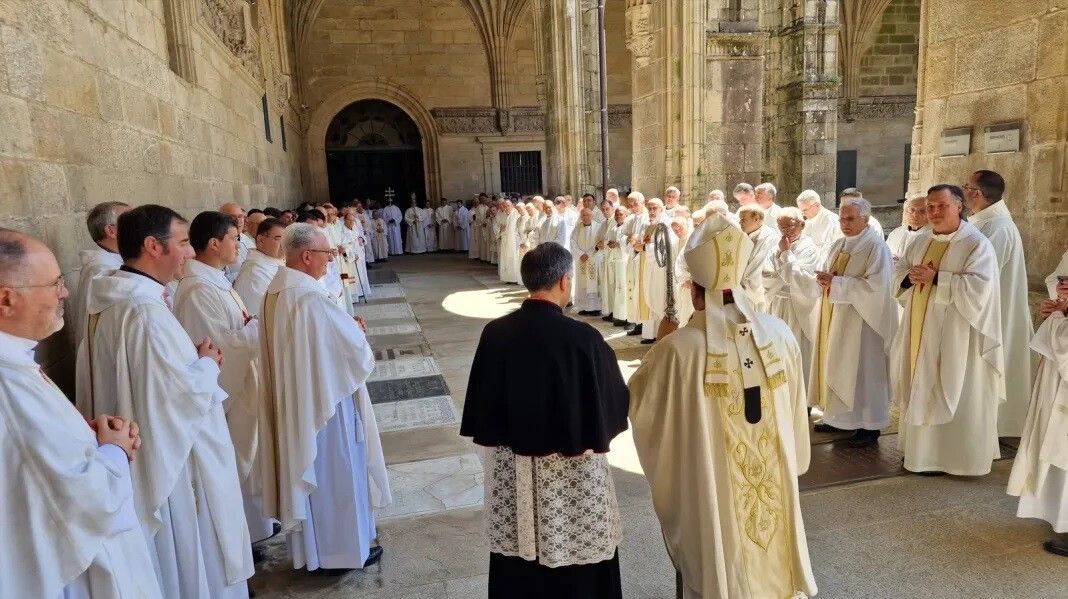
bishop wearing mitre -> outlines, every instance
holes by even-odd
[[[250,539],[255,543],[273,535],[273,523],[263,515],[259,452],[258,424],[262,402],[258,368],[259,343],[258,322],[247,310],[242,299],[229,283],[223,269],[237,260],[239,239],[235,220],[219,212],[206,211],[197,215],[190,225],[190,243],[196,255],[195,259],[187,261],[174,298],[174,314],[192,339],[211,338],[226,357],[220,367],[219,384],[229,396],[224,406],[236,457]]]
[[[125,262],[119,270],[95,280],[90,288],[86,336],[78,355],[78,406],[86,417],[109,414],[138,421],[144,444],[132,469],[135,506],[144,535],[147,539],[164,596],[245,599],[248,595],[246,581],[254,572],[235,453],[223,405],[228,394],[219,386],[221,352],[210,338],[193,341],[163,300],[164,287],[182,274],[191,252],[187,222],[170,208],[148,204],[130,210],[119,218],[118,248]]]
[[[135,458],[141,443],[136,423],[102,414],[88,423],[33,359],[37,344],[63,327],[63,300],[69,295],[53,252],[38,240],[12,230],[0,229],[0,453],[0,519],[4,524],[5,543],[0,544],[0,598],[133,599],[162,597],[134,506],[130,461]]]
[[[989,474],[993,460],[1000,456],[997,429],[998,409],[1005,397],[997,259],[990,241],[974,225],[962,220],[963,191],[954,185],[937,185],[928,190],[926,208],[931,229],[923,231],[908,247],[903,257],[895,264],[890,286],[904,309],[891,353],[891,395],[902,413],[898,440],[905,456],[905,468],[911,471],[973,476]]]
[[[745,293],[735,293],[753,247],[750,238],[723,216],[714,212],[691,235],[683,253],[692,280],[691,295],[695,311],[689,323],[654,345],[630,380],[630,417],[636,450],[652,490],[653,503],[671,560],[681,575],[684,597],[787,598],[811,596],[816,593],[799,502],[797,477],[808,469],[810,453],[806,394],[799,351],[792,333],[779,318],[755,312]]]
[[[1036,333],[1030,346],[1041,358],[1021,441],[1008,484],[1008,493],[1020,497],[1017,516],[1042,519],[1049,523],[1058,537],[1043,544],[1046,550],[1055,554],[1068,557],[1068,280],[1057,285],[1058,298],[1042,302],[1040,312],[1047,317]]]
[[[888,373],[889,357],[898,321],[898,314],[890,288],[892,256],[880,233],[869,225],[871,206],[864,198],[846,198],[841,205],[839,223],[844,236],[833,242],[822,267],[806,286],[809,296],[815,299],[816,318],[814,364],[809,387],[810,405],[819,407],[823,413],[823,422],[816,425],[816,432],[854,431],[853,437],[845,441],[850,447],[861,448],[876,444],[881,430],[890,425],[890,403]]]
[[[296,224],[287,228],[282,241],[287,264],[280,268],[267,291],[261,315],[261,376],[267,395],[262,432],[265,486],[264,511],[279,520],[287,534],[294,567],[339,574],[377,562],[383,550],[374,544],[376,532],[372,507],[382,507],[391,501],[377,425],[364,384],[375,366],[373,354],[360,323],[333,302],[319,282],[333,258],[325,233],[312,225]],[[327,358],[336,366],[309,373],[308,365],[321,364]]]

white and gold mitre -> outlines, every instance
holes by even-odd
[[[720,213],[713,213],[691,234],[684,250],[684,258],[693,281],[707,290],[721,290],[738,288],[753,248],[753,243],[743,231]]]

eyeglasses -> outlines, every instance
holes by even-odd
[[[26,288],[43,288],[52,287],[57,293],[67,288],[66,287],[64,276],[60,275],[57,279],[50,283],[33,285],[1,285],[13,289]]]
[[[338,249],[320,250],[322,249],[307,249],[307,251],[325,253],[327,253],[335,257],[339,255]]]

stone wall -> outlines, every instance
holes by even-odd
[[[998,0],[956,0],[952,2],[925,2],[921,37],[920,82],[910,175],[910,191],[920,191],[937,182],[962,183],[972,171],[983,168],[998,171],[1007,181],[1006,201],[1023,236],[1030,282],[1035,285],[1052,270],[1061,254],[1068,229],[1068,110],[1068,0],[1019,0],[1009,3]],[[988,153],[984,139],[985,126],[1013,122],[1022,123],[1021,151],[1006,153]],[[960,157],[940,157],[940,136],[944,130],[963,127],[972,129],[970,154]]]
[[[283,68],[286,51],[279,52],[270,9],[250,12],[237,0],[165,0],[187,11],[184,26],[175,28],[165,15],[164,0],[39,0],[25,2],[0,1],[0,193],[0,226],[16,228],[41,237],[56,251],[70,288],[77,284],[78,252],[92,245],[84,224],[86,211],[103,200],[121,200],[134,205],[152,202],[172,206],[190,219],[200,211],[234,199],[248,205],[290,205],[300,201],[299,162],[302,146],[297,117],[277,91],[285,88]],[[42,345],[39,359],[65,388],[70,388],[73,362],[66,332],[61,332]],[[229,15],[260,18],[258,33],[244,30],[246,20],[206,22],[217,9],[236,11]],[[172,70],[171,33],[185,36],[183,77]],[[274,142],[266,140],[260,101],[266,87]],[[279,117],[285,117],[287,151],[282,148]],[[222,23],[239,25],[229,31],[216,29]],[[230,46],[219,36],[227,33]]]
[[[918,51],[918,41],[921,0],[892,0],[887,6],[871,40],[872,44],[862,56],[860,66],[862,71],[859,80],[859,96],[911,96],[915,94],[916,84],[916,58]]]

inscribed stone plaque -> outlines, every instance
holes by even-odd
[[[387,319],[411,319],[415,317],[413,310],[407,303],[370,304],[362,304],[355,306],[355,310],[356,314],[364,317],[369,322]]]
[[[1005,153],[1018,152],[1020,149],[1022,124],[1018,123],[1008,123],[1006,124],[994,125],[990,126],[985,129],[985,149],[987,153]]]
[[[411,378],[442,374],[432,357],[414,357],[378,362],[368,381],[378,381]]]
[[[440,396],[450,394],[447,383],[441,375],[405,379],[367,382],[367,389],[373,404],[399,401],[411,399]]]
[[[422,356],[433,356],[432,352],[428,344],[424,343],[417,343],[392,347],[388,346],[382,346],[382,348],[374,351],[376,361],[383,361]]]
[[[413,319],[385,319],[368,323],[367,335],[372,336],[416,333],[421,331],[420,325]]]
[[[386,432],[455,424],[458,420],[451,398],[447,395],[376,404],[373,407],[380,432]]]
[[[940,157],[965,156],[970,153],[971,141],[971,128],[958,128],[943,131],[940,142]]]

